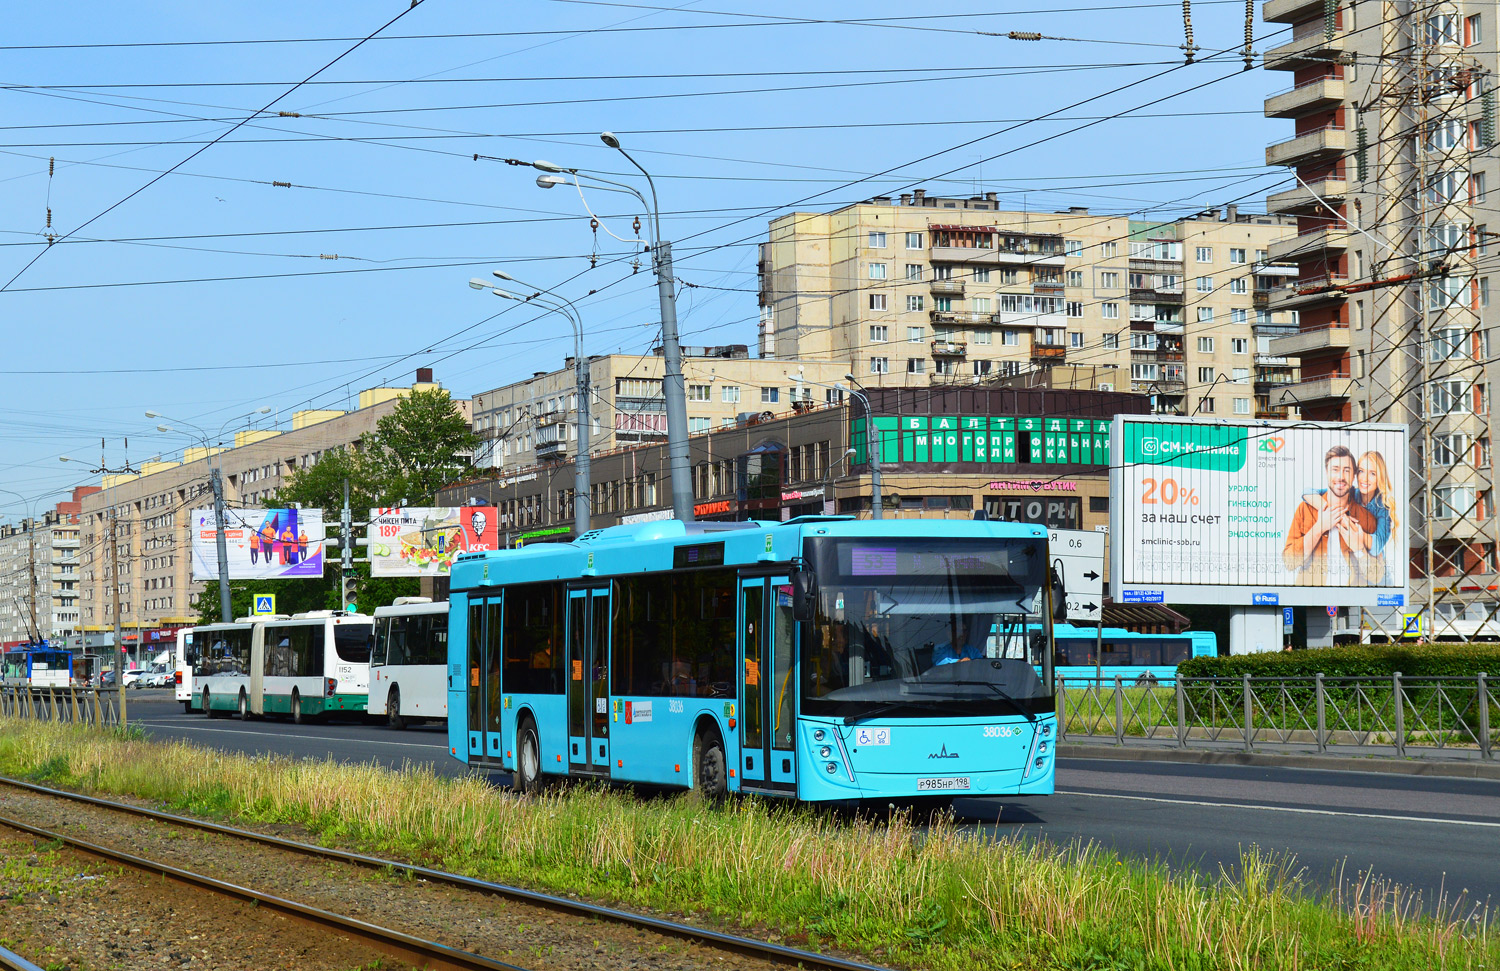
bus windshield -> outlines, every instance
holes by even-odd
[[[806,557],[819,582],[818,608],[810,635],[803,638],[803,711],[846,718],[1018,715],[1029,717],[1053,710],[1053,700],[1032,665],[1041,663],[1040,635],[1028,635],[1027,624],[1040,624],[1040,594],[1046,572],[1045,540],[949,539],[809,539]]]
[[[340,624],[334,626],[334,646],[339,659],[346,662],[359,663],[368,663],[371,655],[371,642],[373,635],[373,624]]]

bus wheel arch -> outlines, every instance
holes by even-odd
[[[517,715],[515,749],[514,787],[523,793],[532,794],[540,792],[544,785],[539,734],[534,716],[529,710],[524,709]]]
[[[710,799],[722,798],[728,791],[728,762],[723,733],[718,724],[711,716],[703,715],[695,723],[693,736],[691,769],[693,790]]]
[[[393,683],[389,690],[387,698],[387,722],[389,727],[396,730],[403,730],[407,727],[407,723],[400,712],[400,698],[399,685]]]

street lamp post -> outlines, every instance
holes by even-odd
[[[651,221],[653,262],[657,273],[664,362],[663,384],[668,430],[668,457],[674,517],[685,522],[694,521],[693,498],[689,455],[685,387],[677,322],[671,244],[662,237],[658,199],[651,175],[622,147],[618,138],[609,131],[600,136],[605,145],[620,152],[646,179],[651,195],[649,203],[639,191],[625,183],[618,183],[575,168],[567,168],[539,160],[531,165],[546,173],[568,173],[576,178],[581,175],[595,182],[604,183],[605,191],[626,191],[636,197],[648,211]],[[539,186],[549,188],[563,181],[543,178],[537,180]]]
[[[221,466],[214,461],[216,453],[208,441],[209,435],[196,425],[176,419],[172,419],[153,411],[145,411],[147,418],[162,418],[190,428],[197,432],[197,439],[204,446],[210,469],[210,481],[214,497],[215,511],[218,584],[222,623],[231,623],[233,619],[229,582],[229,575],[225,521],[226,516]],[[158,432],[167,433],[177,431],[191,438],[196,436],[161,423],[157,428]],[[222,424],[215,437],[222,434],[229,425],[239,421],[241,415]],[[256,410],[255,414],[267,414],[272,410],[268,405]]]
[[[492,273],[497,278],[537,291],[528,297],[521,297],[499,288],[480,278],[470,279],[470,286],[475,289],[490,289],[495,295],[523,303],[534,302],[545,309],[563,316],[569,321],[574,333],[574,362],[577,405],[577,446],[574,460],[575,472],[574,520],[575,538],[581,537],[590,530],[591,482],[590,436],[590,400],[591,390],[588,363],[583,354],[581,318],[575,304],[552,291],[527,284],[502,271],[497,270]],[[541,294],[551,295],[552,301],[543,300]]]
[[[867,392],[852,373],[846,373],[845,378],[851,384],[850,392],[861,400],[865,412],[866,424],[866,441],[872,479],[872,519],[883,519],[883,509],[881,485],[881,461],[879,457],[880,444],[874,434],[873,417]]]

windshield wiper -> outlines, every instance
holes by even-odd
[[[1038,719],[1035,714],[1029,711],[1015,698],[996,685],[991,682],[974,680],[957,680],[943,683],[968,686],[982,686],[990,688],[999,698],[1007,703],[1030,722],[1034,722]]]
[[[844,725],[854,724],[859,721],[877,717],[890,711],[908,707],[919,708],[932,711],[947,713],[953,702],[902,700],[884,703],[859,714],[846,716],[843,720]]]

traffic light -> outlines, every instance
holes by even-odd
[[[351,571],[343,574],[342,581],[342,600],[347,613],[356,613],[358,609],[357,598],[357,590],[358,576]]]

